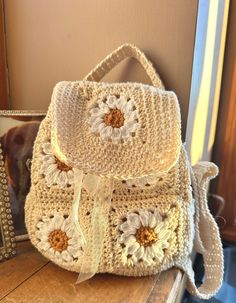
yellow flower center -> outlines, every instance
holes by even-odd
[[[157,240],[157,235],[153,229],[149,227],[145,227],[141,226],[137,231],[135,235],[137,241],[140,245],[145,247],[150,246],[156,242]]]
[[[67,235],[64,231],[58,229],[53,231],[49,234],[48,240],[50,244],[53,249],[59,252],[61,252],[67,249],[68,245],[68,241],[69,239]]]
[[[57,166],[59,170],[67,172],[73,169],[72,168],[72,167],[69,166],[62,162],[57,158],[55,156]]]
[[[108,126],[110,126],[114,128],[119,128],[124,125],[124,115],[120,110],[116,108],[117,109],[111,109],[110,112],[104,115],[104,123]]]

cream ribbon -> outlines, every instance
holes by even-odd
[[[83,234],[81,227],[79,223],[79,207],[81,195],[81,191],[83,182],[83,178],[84,176],[83,171],[76,169],[74,171],[74,178],[75,182],[74,187],[74,199],[72,205],[72,214],[73,222],[76,228],[77,232],[81,235],[81,239],[82,243],[81,244],[83,248],[86,244],[86,241]]]
[[[82,263],[79,276],[76,282],[76,284],[80,283],[90,278],[95,275],[98,270],[99,265],[102,254],[105,233],[108,227],[108,216],[111,203],[112,194],[113,190],[113,180],[108,178],[92,175],[88,175],[84,176],[82,171],[78,170],[75,170],[75,179],[76,181],[74,195],[74,199],[72,207],[72,212],[74,220],[74,223],[78,232],[81,233],[84,250],[83,256]],[[81,191],[82,187],[86,189],[93,201],[93,208],[91,212],[91,226],[86,241],[81,228],[79,222],[79,207],[81,195]]]

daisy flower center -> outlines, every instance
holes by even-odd
[[[110,109],[110,112],[104,115],[104,123],[108,126],[110,126],[114,128],[119,128],[124,125],[124,115],[120,110],[116,108],[117,109]]]
[[[68,245],[68,241],[69,239],[67,235],[64,231],[60,230],[54,230],[49,234],[48,241],[53,249],[59,252],[61,252],[67,249]]]
[[[153,229],[149,227],[145,227],[141,226],[137,231],[135,235],[136,238],[138,243],[143,246],[145,247],[150,246],[156,242],[157,240],[157,235]]]
[[[72,168],[72,167],[69,166],[62,162],[57,158],[55,156],[57,166],[60,171],[64,171],[67,172],[73,169]]]

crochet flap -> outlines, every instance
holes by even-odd
[[[181,144],[181,126],[179,104],[176,96],[173,92],[167,91],[150,86],[136,83],[119,83],[111,84],[82,81],[74,82],[60,82],[55,86],[52,97],[52,101],[49,109],[48,116],[51,121],[51,137],[53,150],[56,156],[70,166],[80,169],[87,173],[123,179],[128,179],[166,172],[175,164],[179,156]]]

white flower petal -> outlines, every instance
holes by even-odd
[[[112,137],[111,136],[113,132],[113,128],[111,126],[107,126],[106,129],[106,133],[108,137]]]
[[[136,250],[134,254],[137,259],[138,260],[142,259],[142,258],[144,254],[145,250],[143,246],[140,246],[139,249]]]
[[[107,104],[103,102],[100,102],[99,104],[100,112],[106,114],[104,113],[109,113],[110,110]]]
[[[43,144],[42,147],[44,153],[48,155],[52,155],[53,154],[50,142],[47,142]]]
[[[68,184],[70,185],[74,184],[74,174],[73,170],[69,170],[67,173]]]
[[[158,235],[165,227],[165,225],[163,221],[159,222],[158,222],[154,230],[155,230],[155,231]]]
[[[134,265],[135,264],[139,261],[138,260],[137,258],[134,253],[131,258]]]
[[[66,219],[65,220],[62,226],[62,230],[66,232],[68,236],[72,236],[71,235],[75,237],[76,233],[75,234],[75,229],[70,217],[69,217]]]
[[[148,246],[150,247],[146,247],[146,253],[148,257],[153,258],[155,255],[154,248],[153,250],[152,246]]]
[[[104,120],[103,120],[102,116],[97,116],[99,117],[94,116],[96,117],[93,117],[92,121],[91,121],[94,127],[95,125],[96,127],[96,128],[102,123],[103,123]]]
[[[103,119],[101,115],[99,116],[94,118],[94,119],[93,123],[98,125],[102,123],[103,121]]]
[[[81,256],[82,255],[82,251],[80,249],[72,247],[73,246],[68,246],[68,247],[67,249],[71,256],[74,256],[72,257],[77,258]]]
[[[103,121],[98,127],[98,131],[101,132],[102,132],[103,129],[105,129],[106,125]]]
[[[130,226],[132,226],[137,229],[139,229],[141,225],[140,219],[139,215],[135,213],[132,213],[127,215],[127,220]]]
[[[61,259],[61,252],[60,252],[56,250],[55,251],[55,256],[56,258]]]
[[[120,230],[127,234],[132,234],[134,235],[136,233],[137,229],[133,226],[131,226],[128,222],[127,220],[126,222],[125,222],[120,226]]]
[[[127,261],[127,266],[129,267],[133,267],[134,265],[133,259],[132,258],[128,258]]]
[[[53,171],[52,170],[50,174],[46,174],[45,177],[46,182],[49,187],[50,187],[54,184],[57,184],[57,180],[59,173],[60,175],[60,170],[56,169],[58,170]]]
[[[170,230],[166,228],[163,228],[159,230],[158,233],[158,237],[162,239],[168,240],[171,235],[171,231]]]
[[[126,254],[124,254],[124,251],[121,256],[121,260],[122,264],[126,266],[127,264],[127,259],[128,259]]]
[[[56,163],[56,159],[55,159],[54,155],[43,155],[42,157],[42,161],[43,163],[52,164]]]
[[[110,109],[114,109],[116,107],[115,103],[116,99],[114,96],[109,96],[107,102],[106,102]]]
[[[123,113],[123,108],[126,104],[126,100],[125,99],[121,97],[118,101],[117,99],[116,105],[117,109],[121,110]]]
[[[167,240],[163,240],[161,244],[162,249],[165,249],[169,247],[170,245],[170,244]]]
[[[133,254],[138,250],[140,246],[138,242],[135,242],[133,243],[127,247],[127,253],[132,255]]]
[[[65,171],[61,171],[59,175],[58,174],[57,182],[58,186],[62,188],[66,187],[68,183],[67,173]]]
[[[154,213],[157,223],[162,222],[162,217],[161,214],[157,211],[159,210],[155,210]]]
[[[155,215],[151,213],[149,216],[149,226],[150,228],[154,228],[156,225],[156,220]]]
[[[61,230],[61,229],[64,219],[62,216],[56,216],[58,217],[54,218],[54,226],[55,230]]]
[[[107,126],[104,127],[106,128],[102,128],[102,130],[100,132],[101,137],[104,139],[108,137],[109,137],[109,127]]]
[[[53,256],[54,256],[56,251],[51,247],[49,250],[49,253]]]
[[[39,229],[44,228],[42,227],[46,224],[44,222],[40,221],[36,224],[37,229],[38,228]]]
[[[98,107],[93,107],[95,108],[90,109],[90,114],[93,116],[99,115],[100,113],[100,111]]]
[[[162,261],[162,260],[164,257],[164,253],[162,249],[158,248],[155,246],[153,246],[153,250],[155,258],[159,260],[157,261]]]
[[[77,237],[72,237],[74,238],[70,238],[68,241],[68,244],[73,246],[77,246],[79,242]],[[76,232],[75,230],[74,232]]]
[[[155,252],[162,251],[164,251],[162,250],[168,248],[170,244],[169,243],[167,240],[158,240],[157,242],[152,245],[152,247]]]
[[[68,262],[69,262],[73,261],[73,259],[69,252],[67,250],[63,250],[65,251],[62,251],[61,255],[63,259],[64,260]]]
[[[123,126],[120,128],[121,135],[122,139],[123,137],[124,139],[129,137],[130,136],[129,129],[127,127]]]
[[[121,132],[119,128],[114,128],[113,133],[113,138],[115,139],[116,138],[117,139],[121,137]]]
[[[130,118],[133,120],[137,120],[138,118],[138,110],[137,109],[133,111],[132,112]]]
[[[49,164],[46,169],[45,171],[45,175],[49,175],[49,174],[53,173],[58,170],[58,169],[56,164]]]
[[[43,222],[47,223],[51,221],[51,219],[47,216],[43,216],[42,219]]]
[[[42,229],[41,236],[39,234],[37,235],[41,237],[38,238],[43,242],[48,242],[48,237],[50,233],[48,230],[44,229],[43,231]]]
[[[38,248],[44,251],[46,251],[50,248],[50,244],[47,242],[41,241],[43,242],[39,242],[37,245]]]
[[[46,177],[45,175],[45,180],[48,187],[51,187],[53,184],[54,176],[52,175],[47,175]]]
[[[135,132],[140,126],[140,124],[139,123],[135,121],[131,121],[131,122],[125,120],[124,126],[128,129],[129,129],[130,133]]]
[[[126,245],[130,245],[134,243],[135,241],[136,243],[136,239],[134,235],[127,234],[123,233],[120,237],[120,243],[122,243]]]
[[[140,219],[142,226],[147,226],[145,227],[149,226],[149,212],[145,210],[141,210],[140,212],[139,210]]]
[[[135,102],[133,100],[129,100],[126,105],[126,110],[130,111],[131,110],[132,110],[135,105]]]
[[[82,237],[79,233],[77,229],[78,228],[76,228],[73,226],[70,227],[72,228],[68,228],[66,234],[67,232],[67,234],[70,239],[74,239],[74,240],[77,244],[81,241]]]
[[[153,264],[154,262],[152,258],[150,256],[147,250],[145,249],[144,255],[143,255],[142,259],[145,265],[149,266]]]
[[[39,240],[41,238],[43,234],[42,231],[38,230],[35,231],[35,235]]]

